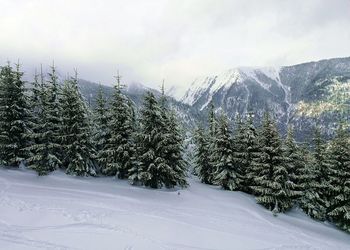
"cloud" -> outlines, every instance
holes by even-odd
[[[346,0],[323,1],[319,0],[256,1],[206,0],[151,0],[147,1],[137,0],[122,1],[64,0],[58,1],[30,0],[0,0],[1,15],[0,20],[0,59],[2,64],[8,59],[15,61],[19,57],[26,67],[34,67],[41,63],[50,64],[53,59],[61,71],[71,71],[74,67],[78,68],[82,78],[109,84],[113,84],[113,77],[118,67],[122,73],[125,81],[139,81],[153,87],[158,87],[164,77],[167,84],[185,87],[197,76],[216,73],[236,66],[286,65],[325,58],[350,55],[350,20],[349,15],[350,1]]]

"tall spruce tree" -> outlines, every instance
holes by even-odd
[[[31,153],[31,156],[28,161],[31,168],[37,171],[39,175],[45,175],[60,167],[62,163],[60,159],[62,151],[60,139],[61,120],[61,116],[59,102],[59,90],[55,67],[52,65],[47,84],[44,83],[44,78],[41,72],[41,81],[40,88],[37,89],[38,82],[36,78],[33,87],[33,99],[38,101],[38,106],[33,106],[34,119],[31,137],[34,142],[29,148]]]
[[[259,151],[258,142],[258,137],[256,129],[253,122],[253,113],[249,112],[244,122],[239,115],[237,118],[234,141],[234,155],[233,153],[235,163],[237,166],[237,170],[238,182],[240,187],[239,189],[244,192],[251,193],[250,186],[252,186],[254,182],[253,183],[254,174],[252,171],[252,164],[254,160],[257,156]]]
[[[305,169],[307,165],[306,159],[303,151],[297,144],[294,138],[294,133],[293,128],[289,125],[287,132],[287,136],[284,142],[284,153],[288,162],[287,168],[289,176],[289,180],[290,188],[292,192],[294,201],[299,201],[303,195],[305,188],[306,180]]]
[[[119,74],[118,74],[112,101],[111,104],[111,111],[108,126],[110,134],[107,139],[107,142],[104,147],[100,152],[100,163],[102,158],[106,163],[103,169],[103,173],[110,176],[116,175],[118,178],[123,179],[128,177],[129,171],[133,166],[134,162],[135,145],[132,137],[133,133],[132,114],[131,115],[128,99],[122,93],[122,87]]]
[[[209,160],[210,168],[207,169],[210,170],[210,177],[208,178],[209,182],[209,184],[214,184],[214,177],[215,173],[214,173],[216,170],[212,163],[215,161],[215,154],[214,156],[215,148],[215,139],[217,128],[217,118],[215,112],[215,107],[213,101],[211,101],[209,105],[208,118],[209,133],[208,142],[209,142],[208,146]]]
[[[77,72],[75,76],[65,81],[63,89],[61,102],[62,108],[62,126],[61,135],[63,147],[64,165],[67,174],[81,176],[96,175],[94,159],[95,153],[91,140],[91,125],[89,121],[87,107],[78,89],[78,85]]]
[[[169,165],[164,153],[165,153],[163,146],[165,145],[164,139],[166,140],[167,136],[164,132],[165,122],[162,115],[162,110],[158,102],[153,93],[147,92],[144,98],[143,107],[141,111],[140,124],[141,122],[140,132],[137,136],[138,164],[129,171],[130,175],[129,178],[132,184],[139,184],[154,188],[159,188],[163,186],[170,188],[176,185],[181,185],[182,179],[178,179],[179,175],[173,167]]]
[[[56,163],[56,168],[61,167],[62,162],[61,161],[63,157],[62,154],[62,144],[60,135],[62,126],[62,111],[60,102],[60,98],[62,94],[62,89],[59,83],[58,78],[54,64],[50,68],[50,72],[48,73],[47,90],[47,97],[48,95],[47,103],[48,107],[47,108],[47,131],[49,131],[50,145],[50,155],[57,157],[58,161]]]
[[[209,153],[209,143],[208,138],[209,136],[203,127],[199,126],[195,131],[194,136],[196,148],[195,151],[195,171],[202,183],[208,184],[212,184],[212,165],[210,164]]]
[[[269,111],[264,113],[263,124],[259,136],[259,143],[260,151],[258,156],[255,161],[252,162],[252,171],[254,174],[254,183],[251,187],[258,203],[273,211],[274,214],[285,211],[292,207],[293,203],[293,197],[292,186],[288,178],[288,165],[287,167],[288,160],[285,156],[283,150],[281,140],[274,121],[270,117]]]
[[[110,131],[108,126],[108,122],[110,117],[107,107],[107,101],[103,93],[102,87],[100,84],[96,100],[96,105],[94,115],[94,134],[93,138],[95,142],[95,147],[97,154],[98,172],[103,172],[107,165],[108,159],[108,153],[104,150],[107,144],[110,137]]]
[[[238,186],[237,190],[238,189],[243,191],[244,189],[244,184],[246,177],[247,172],[245,168],[245,164],[246,158],[245,160],[246,145],[244,144],[245,132],[243,121],[240,115],[238,114],[235,119],[236,121],[234,129],[234,133],[232,143],[232,156],[234,163],[234,164],[236,171],[236,182]]]
[[[42,83],[43,82],[38,79],[44,79],[41,77],[41,73],[40,76],[35,69],[34,79],[33,83],[32,81],[31,93],[29,97],[29,109],[30,113],[29,124],[29,128],[26,136],[30,142],[29,145],[30,146],[37,143],[38,142],[35,136],[38,131],[37,124],[41,123],[40,122],[40,116],[42,104],[41,101],[41,96],[42,90],[41,92]],[[32,156],[32,152],[31,152],[29,146],[28,150],[30,158]]]
[[[217,128],[216,130],[215,145],[211,164],[215,167],[214,178],[214,183],[219,185],[223,188],[227,190],[236,190],[240,187],[237,178],[237,166],[233,158],[233,144],[231,132],[229,128],[227,116],[221,115],[219,119]]]
[[[25,92],[25,83],[22,78],[23,74],[20,70],[19,64],[16,65],[15,71],[10,64],[9,62],[8,65],[1,67],[0,78],[0,117],[1,115],[0,124],[0,164],[8,166],[18,166],[20,162],[26,159],[28,155],[27,146],[29,146],[29,141],[27,137],[30,119],[29,108],[29,102],[28,97]]]
[[[350,232],[350,135],[348,125],[340,123],[335,139],[331,142],[330,151],[330,182],[331,200],[330,205],[328,211],[328,215],[334,223],[345,231]]]
[[[303,187],[304,191],[302,196],[299,200],[299,205],[302,210],[308,215],[313,218],[319,220],[326,220],[326,205],[325,201],[322,196],[323,183],[319,183],[318,181],[320,173],[317,168],[315,160],[311,152],[307,148],[303,147],[301,149],[304,160],[304,164],[303,175],[304,175],[303,182]]]
[[[330,182],[329,178],[331,165],[330,166],[329,159],[329,152],[327,148],[327,144],[322,137],[320,128],[318,126],[315,128],[314,143],[314,152],[315,168],[317,179],[315,180],[319,183],[318,192],[322,198],[325,202],[325,206],[328,207],[331,199],[329,189]]]
[[[307,214],[313,218],[320,220],[325,220],[327,208],[329,207],[330,197],[329,191],[330,187],[329,180],[329,172],[330,166],[328,158],[328,152],[326,149],[326,144],[321,135],[320,129],[317,125],[314,132],[313,141],[313,151],[311,157],[307,163],[304,173],[305,175],[305,191],[303,196],[300,201],[300,206]]]
[[[162,94],[159,101],[160,106],[161,110],[161,114],[163,121],[163,126],[162,130],[163,138],[161,148],[163,152],[163,157],[165,160],[165,164],[173,170],[169,174],[173,175],[168,177],[171,184],[167,187],[172,187],[178,185],[182,187],[187,186],[186,176],[187,172],[187,164],[183,157],[183,136],[182,136],[179,124],[178,124],[176,115],[174,111],[169,109],[168,105],[168,101],[165,95],[164,90],[164,84],[163,82],[162,90]]]

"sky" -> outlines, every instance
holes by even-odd
[[[19,59],[27,74],[33,74],[33,68],[54,63],[63,75],[77,67],[80,78],[109,85],[113,84],[118,69],[125,83],[138,82],[154,88],[159,88],[163,79],[167,88],[174,86],[185,90],[196,77],[216,74],[231,68],[242,66],[281,66],[328,58],[350,56],[350,0],[179,0],[96,0],[0,0],[0,65],[6,64],[7,59],[15,63]]]

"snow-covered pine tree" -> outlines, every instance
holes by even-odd
[[[168,161],[164,157],[164,149],[163,147],[166,136],[164,133],[165,122],[163,118],[161,108],[153,93],[147,92],[144,98],[143,106],[141,112],[140,121],[141,125],[140,130],[137,136],[138,161],[139,161],[138,165],[128,171],[130,174],[129,179],[132,184],[139,184],[154,188],[160,188],[164,186],[169,188],[175,185],[173,183],[179,184],[176,178],[178,175],[172,167],[168,165]]]
[[[110,115],[108,124],[109,132],[107,142],[104,147],[100,152],[101,157],[106,159],[106,163],[102,170],[104,174],[111,176],[116,175],[119,179],[124,179],[128,177],[128,171],[133,167],[134,161],[135,145],[132,137],[133,133],[132,114],[131,115],[128,99],[122,93],[122,87],[119,74],[116,78],[117,79],[117,83],[114,88],[115,88],[111,105]]]
[[[163,138],[161,150],[163,151],[163,157],[165,160],[165,164],[173,170],[169,173],[169,177],[165,185],[168,189],[177,185],[183,187],[187,187],[186,175],[187,177],[187,163],[183,157],[183,138],[177,119],[175,112],[173,110],[169,110],[167,98],[165,97],[164,90],[164,85],[162,88],[162,95],[159,102],[161,107],[161,112],[164,123],[163,132]]]
[[[83,176],[92,175],[96,175],[94,159],[95,152],[91,142],[91,128],[88,116],[87,107],[78,89],[78,85],[77,72],[74,77],[66,80],[63,87],[61,102],[62,108],[62,127],[61,134],[63,149],[63,154],[64,158],[63,165],[66,169],[67,174]]]
[[[102,86],[100,85],[96,100],[96,106],[94,112],[94,134],[93,138],[95,142],[95,148],[97,152],[97,157],[96,157],[98,165],[99,171],[97,172],[102,172],[106,167],[108,160],[108,156],[107,151],[104,150],[110,137],[110,134],[108,125],[109,115],[107,107],[107,101],[104,96]]]
[[[33,99],[38,101],[38,107],[33,106],[34,119],[31,137],[34,143],[29,148],[32,156],[27,160],[31,168],[37,171],[38,175],[47,175],[48,173],[53,171],[61,166],[60,154],[61,154],[60,134],[61,124],[59,104],[59,92],[57,78],[55,71],[56,71],[54,66],[52,66],[47,85],[43,81],[44,78],[41,72],[41,80],[40,88],[37,88],[38,82],[36,77],[33,86]]]
[[[33,83],[32,81],[31,93],[29,97],[29,108],[30,114],[29,123],[29,128],[26,136],[30,142],[29,146],[27,149],[30,158],[32,155],[32,153],[29,148],[32,145],[37,143],[37,138],[36,140],[35,136],[38,131],[37,130],[37,125],[39,122],[39,116],[41,112],[41,86],[42,80],[40,83],[39,79],[39,75],[35,69],[34,79]]]
[[[50,146],[49,145],[50,150],[50,154],[57,159],[55,168],[61,167],[63,157],[62,152],[62,143],[60,135],[62,127],[62,111],[60,102],[60,98],[62,93],[62,89],[58,81],[58,78],[54,64],[49,68],[52,70],[48,73],[47,88],[47,92],[48,97],[47,102],[48,107],[47,108],[47,130],[49,134]]]
[[[244,192],[251,193],[250,187],[253,183],[254,173],[251,173],[251,167],[255,157],[257,157],[257,153],[259,152],[258,143],[258,138],[256,129],[253,123],[253,118],[254,116],[252,112],[248,112],[245,122],[239,115],[236,119],[237,123],[236,124],[234,140],[234,150],[233,155],[235,163],[237,167],[237,181],[239,185],[239,189]]]
[[[262,127],[259,136],[259,143],[260,151],[258,156],[252,163],[252,171],[254,174],[254,183],[251,187],[258,203],[273,211],[274,214],[285,211],[292,207],[293,203],[293,196],[290,183],[288,179],[288,172],[287,167],[288,160],[284,154],[280,137],[274,120],[271,119],[269,112],[265,112]]]
[[[303,179],[303,185],[304,191],[302,196],[299,200],[299,205],[302,210],[308,215],[313,218],[319,220],[326,220],[326,206],[325,202],[322,198],[321,192],[323,183],[319,183],[318,180],[320,174],[316,166],[316,163],[314,158],[310,151],[305,147],[301,147],[301,152],[303,156],[304,160]]]
[[[8,166],[18,166],[28,155],[27,146],[29,146],[29,141],[27,137],[30,119],[29,104],[28,97],[25,92],[25,83],[22,79],[23,74],[20,70],[19,64],[16,65],[15,71],[10,64],[9,62],[8,65],[1,67],[0,78],[0,158],[0,164]]]
[[[213,155],[211,159],[211,165],[215,168],[214,177],[214,183],[218,185],[227,190],[236,190],[240,187],[237,178],[237,172],[236,165],[233,159],[233,144],[231,132],[229,126],[227,117],[225,115],[221,115],[218,121],[216,130],[215,145]]]
[[[234,129],[234,133],[232,141],[232,157],[233,159],[236,172],[236,182],[238,186],[238,190],[242,190],[241,191],[245,190],[244,186],[247,172],[247,169],[245,168],[246,158],[245,152],[247,151],[247,148],[244,142],[245,138],[245,129],[244,124],[242,118],[240,114],[238,114],[235,118],[236,123],[235,124]]]
[[[305,190],[306,180],[305,170],[308,165],[307,164],[305,156],[302,150],[297,144],[294,138],[294,131],[292,127],[288,125],[287,136],[284,142],[284,154],[288,160],[287,164],[288,168],[287,168],[289,176],[289,182],[290,186],[289,186],[292,197],[297,203],[303,195]]]
[[[217,118],[215,114],[215,107],[213,103],[213,101],[211,101],[209,105],[208,116],[209,135],[208,138],[208,153],[210,168],[207,170],[211,170],[209,174],[212,175],[208,178],[209,184],[213,184],[214,178],[214,173],[216,170],[214,166],[212,164],[215,160],[215,154],[214,156],[215,146],[216,146],[215,141],[217,125]]]
[[[329,193],[329,172],[330,166],[328,160],[328,153],[326,149],[326,144],[321,135],[320,129],[317,125],[314,132],[313,141],[313,148],[312,157],[308,160],[304,170],[305,180],[305,191],[303,196],[300,200],[299,205],[307,214],[313,218],[320,220],[326,220],[326,211],[330,200]]]
[[[143,171],[141,168],[141,162],[140,164],[138,153],[141,152],[142,148],[142,136],[140,120],[138,116],[138,112],[136,111],[134,107],[135,107],[134,103],[128,98],[128,101],[129,111],[131,115],[132,119],[132,131],[133,129],[132,137],[134,145],[135,152],[134,153],[133,160],[133,164],[131,168],[129,169],[128,174],[128,178],[131,184],[136,185],[142,185],[142,183],[141,179],[143,175]]]
[[[170,109],[169,106],[168,100],[165,95],[164,86],[164,81],[163,81],[159,103],[161,111],[162,118],[164,122],[163,133],[164,138],[162,144],[163,156],[165,160],[167,165],[171,168],[173,172],[173,176],[169,176],[169,181],[170,185],[166,183],[166,187],[170,188],[177,185],[185,188],[188,184],[186,180],[187,172],[187,163],[184,159],[183,154],[183,143],[184,145],[183,137],[181,133],[180,125],[178,124],[176,115],[175,111]]]
[[[212,165],[210,164],[209,153],[209,143],[208,138],[209,136],[203,127],[199,126],[195,131],[194,136],[196,148],[195,149],[195,171],[202,183],[208,184],[212,184]]]
[[[331,142],[329,159],[330,165],[330,183],[331,199],[330,205],[328,211],[328,215],[334,223],[345,231],[350,232],[350,135],[348,125],[341,123],[337,131],[336,136],[332,142]]]
[[[330,170],[331,166],[329,162],[329,151],[327,148],[327,144],[321,135],[321,130],[317,125],[315,129],[314,142],[314,150],[315,170],[317,174],[317,181],[319,184],[318,192],[322,198],[325,202],[325,206],[328,207],[331,199],[329,191],[330,179],[329,181]]]

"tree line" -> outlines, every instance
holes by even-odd
[[[316,127],[311,145],[296,143],[293,134],[293,127],[289,127],[285,140],[280,136],[274,119],[267,110],[264,115],[260,125],[256,127],[253,121],[254,113],[248,113],[245,117],[237,116],[232,130],[227,117],[223,114],[216,116],[214,106],[211,102],[208,117],[208,128],[198,127],[194,134],[196,144],[195,159],[195,173],[203,183],[219,185],[224,189],[244,192],[255,196],[258,203],[270,210],[275,214],[287,211],[294,206],[298,206],[307,214],[317,220],[330,220],[344,230],[350,232],[350,137],[348,124],[340,122],[333,140],[326,142],[322,137],[319,127]]]
[[[122,93],[123,86],[118,75],[114,90],[113,97],[107,101],[100,86],[95,109],[91,111],[79,91],[77,73],[60,83],[54,65],[46,76],[41,72],[35,75],[33,82],[27,90],[19,64],[14,67],[9,63],[1,68],[0,75],[0,164],[9,167],[16,167],[21,163],[36,171],[40,175],[46,175],[57,169],[63,169],[67,174],[79,176],[98,175],[115,176],[121,179],[129,179],[132,184],[155,188],[181,186],[187,186],[186,176],[187,172],[187,165],[183,157],[183,139],[175,113],[169,107],[167,99],[164,94],[157,99],[151,91],[145,94],[142,109],[137,112],[132,101]]]

